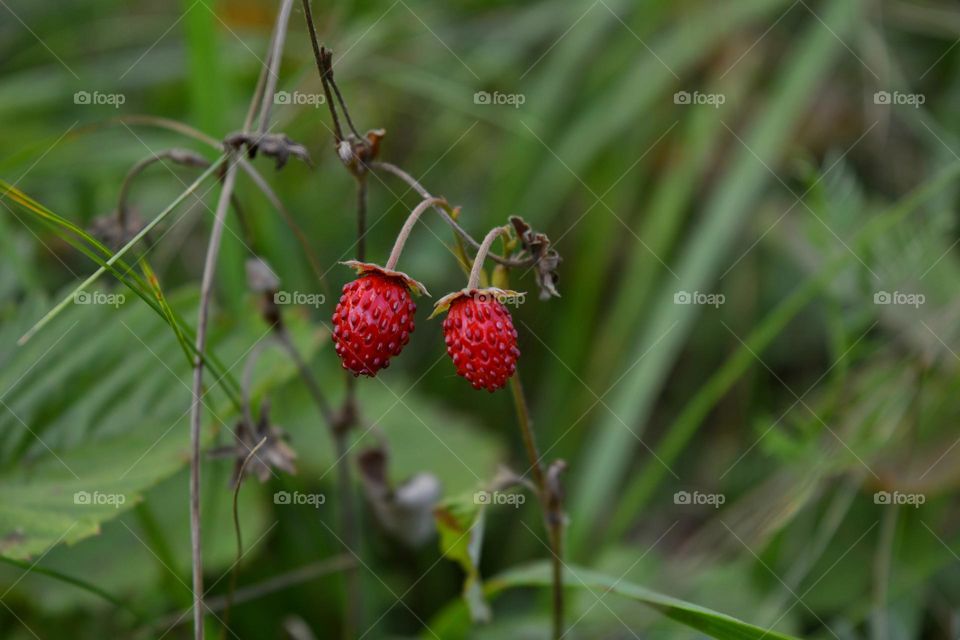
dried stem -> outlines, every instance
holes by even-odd
[[[562,503],[554,488],[550,486],[543,468],[536,443],[526,399],[518,371],[511,378],[510,383],[521,433],[533,476],[536,485],[551,548],[552,578],[552,637],[557,640],[563,637],[564,604],[563,583],[563,546],[562,542],[564,517],[562,509]]]
[[[357,413],[356,406],[356,380],[347,374],[345,399],[334,429],[335,446],[339,462],[337,477],[341,511],[341,532],[345,544],[350,552],[355,555],[359,546],[358,533],[351,482],[347,439],[349,431],[355,425]],[[351,131],[360,141],[364,141],[355,128],[344,100],[333,78],[332,54],[319,44],[312,13],[310,0],[302,0],[305,19],[318,71],[333,124],[333,131],[337,147],[344,140],[343,132],[331,91],[332,86]],[[347,638],[352,638],[359,627],[361,612],[361,596],[359,567],[355,566],[345,571],[347,611],[343,634]],[[365,260],[366,213],[367,203],[367,183],[364,175],[356,172],[357,190],[357,260]]]
[[[266,442],[268,437],[264,436],[250,451],[242,463],[237,476],[237,481],[233,491],[232,512],[236,538],[237,556],[231,572],[231,578],[224,611],[224,632],[228,627],[230,613],[236,587],[236,581],[240,563],[243,555],[242,535],[240,526],[238,501],[240,490],[247,465],[257,452]],[[248,405],[250,398],[246,398]]]
[[[429,197],[417,205],[407,218],[396,240],[385,267],[389,270],[394,270],[398,262],[404,246],[416,223],[424,211],[431,206],[446,206],[446,201],[441,198],[437,198]]]
[[[372,170],[382,170],[398,177],[425,199],[433,197],[428,190],[407,172],[391,163],[378,161],[368,164]],[[476,240],[450,216],[453,210],[445,201],[441,204],[435,204],[433,207],[450,227],[465,241],[475,249],[480,249],[480,243]],[[492,253],[488,257],[497,263],[510,268],[526,268],[531,266],[536,262],[533,257],[528,257],[512,259]]]
[[[334,129],[335,142],[339,144],[343,139],[343,134],[336,108],[328,83],[327,66],[328,52],[320,46],[313,19],[310,0],[302,0],[302,4],[317,68],[325,95],[325,100],[330,111]]]
[[[203,388],[203,360],[201,356],[205,351],[210,299],[212,294],[214,276],[228,209],[236,182],[238,164],[232,153],[228,153],[226,170],[208,245],[201,285],[196,338],[196,348],[197,356],[194,363],[191,412],[191,449],[190,506],[194,627],[194,640],[203,640],[204,635],[203,594],[203,570],[201,530],[200,480],[201,476],[201,453],[200,444],[202,412],[200,400]],[[263,104],[272,101],[286,27],[292,6],[292,0],[284,0],[278,13],[276,24],[271,40],[269,62],[264,89]],[[250,108],[244,126],[244,133],[249,131],[253,121]],[[265,131],[269,108],[261,116],[261,129]],[[255,104],[259,96],[255,95],[250,104]]]
[[[507,231],[505,227],[496,227],[488,232],[478,249],[469,278],[467,286],[468,290],[476,289],[479,285],[480,276],[482,272],[484,261],[488,254],[493,243],[499,236]]]
[[[237,164],[228,156],[228,164],[215,214],[215,218],[208,245],[201,286],[196,338],[195,344],[197,355],[194,362],[193,397],[191,408],[191,454],[190,501],[193,587],[194,603],[194,640],[202,640],[204,636],[203,621],[203,573],[200,512],[201,421],[202,417],[201,405],[203,369],[203,359],[198,355],[205,352],[210,300],[217,259],[224,229],[227,211],[236,179]]]
[[[279,76],[279,69],[290,15],[293,5],[292,1],[285,1],[281,6],[277,17],[272,38],[272,47],[270,52],[264,91],[262,97],[259,119],[259,133],[261,137],[266,133],[269,125],[271,111],[275,100],[274,96]],[[248,124],[245,130],[250,129]]]

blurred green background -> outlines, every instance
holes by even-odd
[[[358,129],[386,128],[381,154],[462,209],[460,222],[476,237],[515,214],[548,234],[563,257],[559,298],[538,302],[533,273],[513,273],[513,287],[532,293],[514,312],[522,353],[520,368],[544,457],[567,459],[567,560],[794,635],[817,638],[956,638],[960,624],[960,522],[955,516],[960,411],[957,194],[960,7],[955,3],[861,0],[398,2],[316,3],[315,16]],[[15,340],[96,266],[8,196],[0,202],[0,555],[21,565],[0,564],[0,635],[5,638],[189,637],[189,572],[186,456],[190,371],[171,330],[133,294],[122,307],[73,306],[23,348]],[[132,164],[163,149],[183,146],[215,159],[212,146],[132,117],[146,114],[183,122],[217,140],[240,128],[265,52],[277,6],[264,0],[52,3],[0,0],[0,177],[80,227],[115,209],[122,177]],[[287,291],[326,294],[326,303],[289,310],[297,339],[332,398],[343,396],[343,377],[325,329],[355,249],[354,184],[332,152],[329,113],[309,98],[321,93],[301,10],[296,2],[277,88],[295,97],[274,109],[275,129],[308,146],[315,164],[256,162],[319,258],[320,281],[288,225],[243,174],[237,192],[250,229],[231,216],[217,275],[212,349],[238,380],[250,349],[267,331],[243,277],[251,247],[274,267]],[[334,637],[342,623],[344,588],[330,561],[340,558],[330,439],[290,366],[273,349],[253,376],[298,454],[299,474],[242,486],[240,508],[246,548],[236,582],[251,598],[234,606],[229,623],[244,638]],[[446,497],[472,493],[502,465],[527,470],[509,392],[477,393],[455,375],[424,300],[410,346],[377,381],[360,380],[363,417],[373,426],[356,450],[385,442],[395,484],[423,470],[437,474]],[[412,550],[390,538],[365,505],[361,511],[365,628],[369,637],[545,638],[549,611],[546,591],[513,588],[493,600],[493,622],[473,627],[457,604],[463,572],[442,557],[434,540]],[[191,323],[217,188],[209,181],[152,235],[147,254],[168,297]],[[695,637],[629,599],[589,588],[569,592],[569,638]],[[480,571],[486,577],[547,555],[542,522],[532,498],[521,508],[489,508]],[[210,460],[204,468],[204,531],[209,598],[226,594],[235,553],[228,482],[233,462]],[[427,213],[399,265],[439,296],[464,285],[443,221]],[[370,177],[368,258],[383,262],[417,195],[389,174]],[[129,201],[142,219],[152,219],[196,177],[196,170],[156,164],[136,180]],[[220,386],[213,385],[209,443],[228,443],[234,416]],[[83,510],[68,495],[95,487],[131,495],[122,509]],[[273,504],[279,490],[319,492],[331,498],[318,508]],[[137,611],[140,618],[90,592],[93,584]],[[125,292],[104,277],[99,291]]]

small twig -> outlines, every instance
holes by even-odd
[[[264,436],[250,451],[241,464],[233,494],[232,508],[237,550],[236,560],[231,571],[231,578],[225,605],[223,626],[225,632],[228,626],[231,608],[236,587],[237,575],[243,554],[242,537],[239,518],[238,498],[246,467],[255,454],[266,442],[268,438]]]
[[[404,246],[416,223],[426,209],[432,206],[441,206],[446,205],[446,201],[441,198],[433,198],[432,197],[424,200],[410,213],[397,237],[394,245],[387,262],[384,267],[389,270],[394,270],[398,262]]]
[[[240,605],[277,592],[338,571],[344,570],[356,564],[356,560],[347,554],[343,554],[318,561],[237,590],[233,599],[233,605]],[[134,634],[134,637],[145,637],[150,636],[145,631],[157,628],[170,628],[182,624],[184,617],[183,613],[174,611],[149,624],[148,628],[142,633]],[[207,609],[212,612],[224,610],[227,606],[227,596],[214,596],[207,601]]]
[[[324,76],[336,95],[340,107],[351,131],[358,139],[363,140],[363,138],[355,126],[350,115],[349,110],[337,84],[334,76],[332,58],[332,52],[328,50],[324,50],[323,64],[324,68]]]
[[[382,170],[392,174],[403,181],[425,199],[433,197],[430,192],[408,173],[392,163],[377,161],[369,164],[370,168],[374,170]],[[450,227],[465,241],[475,249],[479,249],[481,243],[476,240],[452,218],[450,206],[437,205],[432,206]],[[520,258],[509,258],[491,252],[488,257],[495,262],[510,268],[526,268],[531,266],[535,263],[535,259],[529,256]]]
[[[304,14],[318,71],[325,96],[325,100],[330,111],[334,127],[333,132],[337,146],[343,139],[342,130],[334,101],[329,88],[326,70],[326,64],[327,52],[319,44],[313,19],[310,0],[302,0]]]

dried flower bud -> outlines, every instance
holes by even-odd
[[[280,289],[280,280],[265,260],[257,256],[247,260],[245,266],[248,286],[250,290],[256,293],[272,293]]]
[[[432,538],[435,532],[433,511],[441,497],[441,486],[437,477],[430,473],[422,472],[416,474],[394,489],[388,478],[387,465],[388,456],[384,448],[378,447],[361,452],[358,459],[365,494],[372,506],[378,521],[387,532],[409,546],[414,547],[420,546]]]
[[[557,270],[562,259],[558,252],[551,247],[551,243],[546,234],[533,230],[528,223],[518,216],[511,216],[510,220],[522,244],[523,248],[535,261],[535,277],[540,290],[540,300],[546,300],[553,296],[561,297],[556,287],[559,277]]]

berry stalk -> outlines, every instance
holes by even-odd
[[[480,276],[483,266],[483,262],[489,253],[493,243],[496,238],[507,231],[505,227],[496,227],[487,233],[482,242],[477,252],[467,285],[468,290],[478,289]]]
[[[385,267],[388,270],[395,270],[397,264],[406,242],[411,233],[414,226],[423,213],[431,206],[446,206],[446,202],[443,198],[429,197],[418,204],[409,215],[402,228],[395,242]]]

